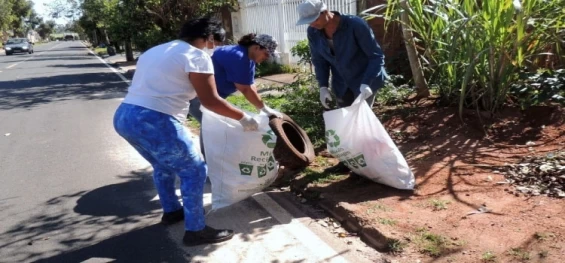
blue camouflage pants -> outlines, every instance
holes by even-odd
[[[122,103],[115,112],[114,121],[114,127],[118,134],[128,141],[153,167],[153,178],[164,212],[172,212],[183,208],[175,193],[175,180],[178,175],[180,179],[180,188],[184,206],[185,224],[185,229],[191,231],[198,231],[203,229],[205,225],[203,202],[203,193],[207,169],[205,162],[197,151],[193,142],[183,124],[172,116],[142,107],[130,104]]]

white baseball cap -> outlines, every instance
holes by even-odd
[[[326,4],[318,0],[306,0],[297,6],[297,10],[299,15],[299,19],[295,25],[308,25],[315,21],[319,17],[320,13],[327,10]]]

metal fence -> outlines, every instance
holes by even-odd
[[[306,38],[307,25],[297,26],[295,25],[298,19],[297,6],[303,0],[240,0],[239,3],[240,8],[238,12],[232,13],[232,20],[234,35],[237,38],[249,33],[263,33],[271,35],[275,37],[279,43],[277,50],[281,53],[281,62],[285,64],[295,64],[300,58],[291,56],[290,49],[300,41]],[[357,14],[357,0],[327,0],[325,1],[330,11],[337,11],[344,14]]]

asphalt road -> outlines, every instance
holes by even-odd
[[[70,42],[53,42],[36,46],[34,54],[6,56],[0,51],[0,262],[273,262],[381,262],[380,255],[355,238],[342,239],[315,222],[316,218],[325,215],[296,201],[291,194],[278,192],[262,193],[223,210],[207,215],[207,223],[215,227],[233,228],[237,234],[230,242],[196,247],[182,246],[183,223],[168,227],[158,224],[161,212],[151,177],[151,168],[113,129],[111,116],[125,94],[128,84],[97,57],[90,54],[80,41]],[[210,204],[210,195],[208,190],[204,202]]]

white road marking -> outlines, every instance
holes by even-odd
[[[99,56],[95,54],[92,50],[89,49],[89,53],[95,56],[104,64],[116,74],[120,77],[122,81],[128,84],[128,85],[131,84],[129,80],[119,72],[113,67],[109,65],[106,61]],[[85,48],[86,46],[82,41],[81,43]]]

